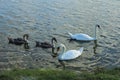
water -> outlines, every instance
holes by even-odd
[[[50,42],[50,41],[52,37],[56,37],[57,38],[59,43],[64,43],[69,51],[69,49],[78,49],[83,46],[85,49],[82,55],[78,58],[72,61],[66,62],[65,61],[66,67],[67,69],[78,70],[90,70],[96,67],[105,67],[107,68],[120,67],[120,14],[119,16],[120,10],[120,0],[65,0],[64,1],[60,0],[0,0],[0,68],[2,69],[19,68],[55,68],[57,67],[55,66],[59,64],[56,58],[52,58],[51,53],[51,49],[47,49],[35,48],[35,41],[46,41]],[[97,35],[98,41],[96,42],[93,41],[89,42],[83,42],[75,41],[69,42],[67,39],[70,37],[67,33],[68,31],[72,33],[83,33],[88,34],[91,36],[95,35],[94,34],[94,26],[97,24],[101,25],[101,29],[97,30]],[[9,36],[14,37],[21,37],[26,33],[30,35],[29,41],[30,39],[30,49],[26,50],[23,46],[17,46],[9,44],[8,43],[7,37]]]

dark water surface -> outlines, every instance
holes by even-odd
[[[75,60],[67,62],[65,62],[66,66],[68,69],[79,70],[89,70],[94,68],[98,66],[99,67],[105,67],[109,68],[116,67],[120,67],[120,0],[0,0],[0,68],[2,69],[17,68],[54,68],[59,64],[57,60],[57,58],[52,58],[51,54],[51,49],[47,49],[35,48],[35,41],[46,41],[50,42],[50,41],[52,37],[56,37],[58,39],[59,43],[64,43],[69,51],[70,48],[71,49],[78,49],[83,46],[85,49],[83,53],[80,57]],[[92,36],[94,35],[94,26],[97,24],[101,25],[102,30],[97,30],[97,35],[98,39],[96,47],[96,42],[93,41],[89,42],[85,42],[73,41],[69,43],[68,39],[69,35],[67,33],[68,31],[72,33],[84,33],[88,34]],[[17,46],[9,44],[8,43],[7,37],[9,36],[14,37],[20,37],[27,32],[30,36],[29,41],[30,39],[30,49],[26,50],[25,50],[23,46]]]

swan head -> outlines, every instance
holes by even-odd
[[[53,55],[51,56],[56,57],[59,55],[57,54],[61,52],[58,52],[62,49],[60,48],[64,48],[65,51],[66,48],[64,44],[60,44],[55,48],[53,50]]]
[[[65,47],[65,45],[64,44],[60,44],[56,47],[58,48]]]
[[[7,37],[9,41],[9,43],[13,43],[14,39],[13,41],[13,38]]]
[[[96,28],[97,26],[100,30],[101,28],[99,24],[98,24],[96,24]]]
[[[23,37],[23,39],[28,39],[29,37],[29,35],[28,34],[24,34]]]
[[[34,47],[38,47],[40,44],[37,40],[36,42],[36,46]]]
[[[57,44],[57,40],[54,36],[52,39],[52,43],[54,40]]]
[[[57,50],[57,54],[61,49],[62,47],[65,51],[66,49],[66,48],[64,44],[60,44],[59,46],[58,44]]]

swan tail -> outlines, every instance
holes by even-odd
[[[79,49],[80,53],[82,53],[84,49],[84,47],[82,47]]]
[[[68,32],[68,33],[72,38],[73,34],[72,33]]]

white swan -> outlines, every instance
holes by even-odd
[[[57,52],[58,54],[59,51],[58,57],[58,60],[63,67],[64,68],[65,68],[65,64],[62,62],[65,61],[74,59],[78,57],[82,54],[84,48],[82,47],[78,50],[70,50],[66,51],[66,48],[64,44],[60,44],[57,48]],[[59,52],[60,50],[63,52]]]
[[[75,34],[73,35],[72,33],[68,32],[69,36],[70,34],[71,39],[73,39],[83,41],[89,41],[96,40],[97,39],[96,34],[96,29],[97,27],[100,28],[100,25],[96,25],[95,28],[95,32],[94,30],[95,34],[94,32],[94,37],[90,37],[89,35],[81,33]]]

